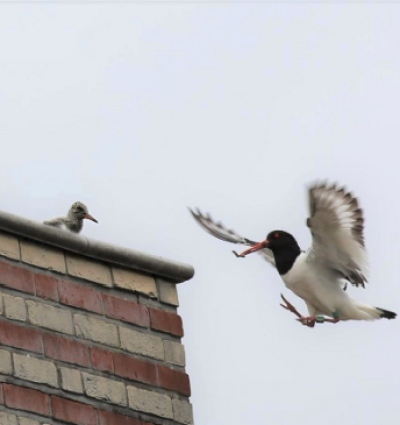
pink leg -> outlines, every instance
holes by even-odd
[[[302,316],[292,304],[281,294],[281,297],[285,304],[280,304],[280,306],[289,311],[295,314],[298,318],[302,318]]]
[[[310,316],[306,317],[302,317],[297,319],[299,322],[306,326],[310,327],[314,327],[317,319],[316,320],[316,316]]]
[[[316,321],[315,317],[306,317],[302,316],[292,304],[281,294],[281,297],[285,304],[280,304],[283,308],[291,312],[297,316],[298,318],[297,320],[304,325],[308,326],[309,327],[314,327],[315,325],[315,321]]]

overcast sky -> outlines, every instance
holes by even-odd
[[[272,229],[281,228],[293,233],[303,248],[308,248],[311,239],[305,223],[307,215],[306,185],[319,177],[346,184],[359,198],[366,217],[366,243],[370,258],[371,278],[367,289],[349,288],[352,297],[400,313],[399,137],[400,133],[400,4],[248,3],[160,2],[156,3],[0,4],[0,177],[1,209],[40,221],[66,212],[73,201],[84,201],[101,224],[85,223],[84,235],[194,265],[195,278],[179,286],[180,312],[184,320],[187,370],[191,377],[195,425],[323,425],[398,425],[400,416],[400,321],[353,322],[317,325],[313,330],[302,326],[279,306],[281,291],[305,314],[305,304],[284,287],[277,272],[257,255],[237,260],[230,251],[235,248],[202,232],[185,208],[197,205],[247,237],[260,241]]]

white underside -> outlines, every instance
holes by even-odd
[[[307,253],[301,253],[297,259],[289,272],[281,276],[286,286],[306,302],[310,316],[319,315],[323,315],[333,317],[335,312],[341,320],[372,320],[379,319],[381,315],[380,311],[374,307],[359,302],[349,297],[345,291],[341,288],[342,279],[338,278],[336,274],[325,267],[319,267],[307,260]]]

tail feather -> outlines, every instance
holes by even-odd
[[[386,310],[381,308],[375,307],[380,313],[380,318],[393,319],[395,319],[397,315],[396,313]]]
[[[354,305],[355,308],[348,312],[349,319],[358,320],[374,320],[384,318],[388,319],[392,319],[396,318],[397,314],[393,312],[366,304],[358,302],[355,302]]]

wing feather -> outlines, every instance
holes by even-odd
[[[337,188],[335,184],[330,186],[326,183],[318,183],[309,188],[309,198],[310,218],[306,221],[313,237],[313,243],[309,255],[310,260],[340,272],[351,284],[364,286],[367,281],[368,264],[363,233],[364,223],[363,213],[356,198],[343,188]]]
[[[208,213],[206,215],[201,212],[197,207],[196,211],[189,208],[190,212],[199,225],[207,232],[213,236],[223,241],[241,245],[252,246],[256,244],[256,242],[249,239],[243,237],[236,233],[233,229],[229,229],[224,226],[221,222],[214,221]],[[271,264],[275,266],[275,262],[273,254],[271,250],[267,249],[262,250],[258,251],[263,257],[266,260]]]

